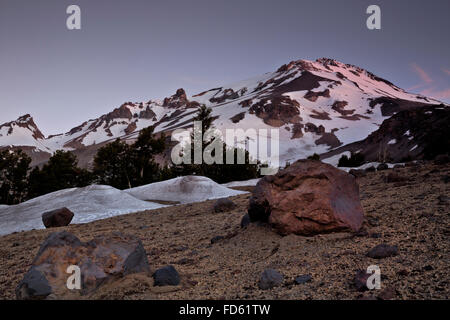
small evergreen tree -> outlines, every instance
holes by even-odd
[[[202,104],[198,109],[197,115],[192,119],[195,121],[201,121],[201,132],[195,132],[195,126],[191,136],[191,145],[189,146],[191,155],[191,164],[183,164],[173,167],[173,171],[180,175],[200,175],[208,177],[219,183],[224,183],[237,180],[246,180],[259,177],[259,171],[261,163],[257,162],[253,164],[248,150],[242,150],[234,147],[228,146],[220,139],[216,137],[209,139],[203,139],[201,147],[202,155],[206,148],[212,145],[212,143],[217,144],[223,155],[217,155],[218,160],[220,158],[222,163],[216,163],[208,164],[204,161],[200,164],[194,164],[194,136],[199,136],[203,137],[208,130],[213,129],[212,124],[214,120],[211,114],[213,110]],[[227,152],[232,153],[234,157],[233,164],[226,164],[226,156]],[[243,152],[245,161],[241,164],[237,164],[238,152]],[[212,150],[211,157],[216,158],[215,150]]]
[[[350,158],[346,155],[341,156],[338,163],[338,167],[358,167],[364,164],[365,159],[364,155],[358,152],[359,153],[353,153],[352,151]]]
[[[30,168],[31,158],[21,150],[13,151],[5,150],[0,152],[0,204],[4,204],[11,205],[19,203],[25,199],[27,192],[27,175]]]
[[[137,141],[130,145],[118,139],[113,142],[106,145],[99,149],[94,159],[94,173],[97,177],[99,183],[106,184],[121,189],[131,188],[161,180],[162,173],[160,167],[155,160],[155,156],[165,150],[165,136],[161,135],[157,140],[153,133],[153,127],[148,127],[140,131]],[[170,168],[164,168],[164,176],[170,176]]]
[[[77,166],[78,162],[76,156],[70,151],[57,150],[45,165],[40,170],[37,166],[30,172],[28,185],[29,189],[28,198],[32,198],[59,190],[76,187],[83,187],[89,185],[92,181],[92,176],[86,169],[82,169]]]
[[[131,146],[132,152],[133,162],[136,167],[136,169],[138,176],[133,179],[136,185],[144,185],[155,181],[159,181],[161,173],[160,171],[160,167],[155,161],[154,156],[164,151],[165,147],[165,137],[163,133],[159,139],[155,139],[153,134],[154,128],[150,126],[140,131],[137,141]]]
[[[98,183],[109,185],[121,189],[132,188],[133,177],[136,176],[136,169],[133,165],[132,161],[133,159],[131,149],[129,145],[119,139],[115,140],[115,141],[104,146],[99,149],[94,159],[94,169],[93,171],[97,178]]]
[[[316,161],[320,160],[320,156],[316,153],[312,154],[314,155],[308,156],[308,158],[306,159],[312,160],[316,160]]]

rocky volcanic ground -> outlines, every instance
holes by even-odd
[[[102,299],[354,299],[374,296],[398,299],[448,299],[450,295],[449,285],[450,277],[449,241],[450,213],[450,165],[439,166],[428,164],[417,166],[369,173],[358,180],[365,216],[363,231],[357,234],[339,233],[309,237],[291,235],[284,237],[272,232],[267,225],[253,224],[243,230],[240,226],[241,217],[246,213],[250,193],[230,198],[237,204],[237,208],[229,212],[215,213],[212,208],[214,201],[176,206],[111,218],[82,225],[74,225],[64,228],[23,232],[0,237],[0,297],[4,299],[15,299],[15,288],[29,268],[42,242],[52,232],[66,229],[84,241],[90,240],[93,236],[118,231],[135,235],[143,241],[152,270],[171,264],[180,272],[181,282],[180,286],[154,287],[152,277],[145,274],[130,275],[116,282],[102,287],[96,292],[83,298]],[[364,293],[358,292],[354,286],[354,278],[358,270],[364,270],[375,263],[382,269],[382,289]],[[265,268],[274,268],[284,275],[283,285],[269,290],[258,289],[258,279]],[[398,246],[398,255],[378,260],[367,257],[366,253],[375,246],[384,243]],[[386,182],[386,175],[393,171],[406,178],[406,182]],[[295,284],[294,279],[301,275],[310,275],[312,279],[304,284]]]

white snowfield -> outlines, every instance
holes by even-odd
[[[42,213],[63,207],[66,207],[74,213],[74,217],[71,223],[84,223],[107,218],[114,216],[140,211],[159,208],[165,206],[160,204],[139,200],[122,191],[109,186],[101,185],[92,185],[87,187],[66,189],[58,191],[35,198],[17,205],[0,207],[0,235],[10,234],[10,233],[35,229],[41,229],[45,228],[42,221]]]
[[[374,167],[376,168],[382,163],[380,162],[368,162],[370,163],[366,163],[358,167],[339,167],[338,169],[348,172],[353,169],[362,170],[364,170],[370,167]],[[386,163],[387,167],[391,169],[396,165],[404,165],[404,163]]]
[[[259,182],[260,178],[256,178],[258,179],[252,179],[244,181],[234,181],[222,184],[222,186],[224,186],[230,188],[234,187],[253,186],[257,186],[255,185]]]
[[[173,201],[179,203],[190,203],[238,195],[246,192],[234,190],[218,184],[208,178],[200,176],[186,176],[122,191],[110,186],[100,185],[93,185],[82,188],[73,188],[58,191],[32,199],[17,205],[10,206],[0,205],[0,236],[16,232],[45,228],[42,221],[42,213],[52,210],[66,207],[74,213],[73,224],[84,223],[130,213],[159,208],[168,206],[148,201],[152,200]]]
[[[123,191],[141,200],[151,201],[152,200],[173,201],[181,204],[205,201],[205,200],[222,198],[247,193],[243,191],[233,190],[221,185],[206,177],[200,176],[185,176],[151,184],[129,189]]]

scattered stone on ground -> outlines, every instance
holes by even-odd
[[[305,275],[301,275],[295,278],[295,283],[298,284],[303,284],[308,282],[311,281],[312,278],[311,275],[307,274]]]
[[[360,178],[366,176],[366,172],[364,170],[360,169],[350,169],[349,172],[349,174],[351,174],[357,178]]]
[[[389,172],[387,176],[386,177],[386,182],[390,183],[395,182],[403,182],[407,180],[407,178],[401,175],[396,172]]]
[[[217,213],[230,211],[236,208],[236,204],[231,200],[227,198],[221,198],[216,201],[214,205],[214,211]]]
[[[445,195],[441,195],[439,196],[438,197],[438,202],[439,200],[438,204],[441,205],[450,205],[450,197]]]
[[[42,220],[45,227],[48,228],[61,227],[69,225],[72,220],[74,216],[73,212],[71,212],[68,208],[64,207],[58,209],[46,212],[42,214]]]
[[[289,235],[284,237],[272,231],[267,224],[251,223],[245,229],[239,226],[248,205],[250,193],[231,197],[238,207],[233,212],[213,213],[211,209],[215,200],[192,204],[180,205],[124,215],[85,224],[74,224],[58,229],[46,229],[15,233],[0,237],[0,299],[16,299],[15,289],[30,269],[42,243],[52,232],[64,230],[76,235],[82,242],[88,242],[94,237],[107,235],[114,231],[132,234],[141,240],[153,270],[178,262],[187,264],[174,265],[182,277],[178,286],[154,286],[154,279],[147,273],[132,274],[104,283],[91,294],[70,296],[74,299],[162,299],[166,300],[193,299],[263,300],[267,299],[292,300],[319,299],[339,300],[346,299],[360,299],[363,294],[374,300],[379,294],[379,290],[371,290],[364,293],[357,291],[353,284],[357,270],[366,270],[369,265],[377,265],[381,268],[381,291],[388,287],[396,289],[394,299],[413,300],[441,299],[448,300],[450,296],[449,239],[450,218],[447,205],[439,205],[438,195],[450,195],[450,185],[444,181],[450,174],[450,164],[437,166],[429,162],[419,166],[392,169],[407,178],[408,184],[385,183],[386,172],[374,172],[358,179],[361,193],[361,202],[365,213],[363,227],[370,236],[355,237],[353,233],[345,232],[305,236]],[[267,290],[260,290],[257,285],[261,270],[271,267],[284,275],[286,284]],[[377,260],[366,256],[367,252],[380,243],[388,243],[401,249],[398,256]],[[311,274],[312,280],[303,285],[288,285],[287,280],[292,284],[297,275]],[[228,234],[233,237],[212,246],[210,240],[215,236]]]
[[[361,292],[364,291],[369,290],[367,286],[367,281],[370,276],[371,275],[367,273],[366,270],[358,270],[355,275],[353,280],[356,290]]]
[[[281,285],[283,281],[283,275],[281,274],[277,271],[273,269],[268,268],[263,271],[260,278],[258,283],[258,287],[263,290],[267,290]]]
[[[248,214],[245,214],[242,218],[241,222],[240,224],[241,228],[246,228],[250,223],[250,218]]]
[[[395,256],[398,254],[398,248],[397,246],[393,246],[386,244],[379,244],[370,250],[367,254],[368,257],[376,259],[380,259],[388,257]]]
[[[171,265],[158,269],[153,275],[154,281],[154,285],[157,286],[176,286],[180,284],[180,278],[178,273],[176,269]]]
[[[65,231],[50,234],[42,244],[29,270],[16,288],[16,298],[21,299],[43,299],[50,295],[59,298],[69,297],[74,294],[83,295],[90,294],[105,282],[110,282],[129,274],[142,272],[146,273],[150,271],[146,253],[140,240],[136,237],[115,232],[108,235],[100,235],[86,243],[81,242],[75,235]],[[78,267],[82,276],[79,290],[69,290],[67,286],[67,279],[74,271],[67,272],[71,266]]]
[[[213,244],[214,244],[226,238],[223,236],[219,236],[221,235],[213,237],[210,241],[212,245]]]

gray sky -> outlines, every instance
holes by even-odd
[[[97,117],[128,101],[142,101],[169,96],[182,86],[190,94],[271,71],[292,60],[328,57],[360,66],[404,88],[450,102],[450,45],[448,33],[450,29],[450,0],[417,1],[411,0],[368,1],[364,0],[222,0],[128,0],[114,1],[100,0],[0,0],[0,123],[12,120],[25,113],[30,113],[45,135],[64,132],[88,119]],[[382,11],[382,30],[371,31],[366,28],[366,7],[371,4],[378,4]],[[72,3],[81,7],[82,29],[70,31],[66,27],[66,9]]]

